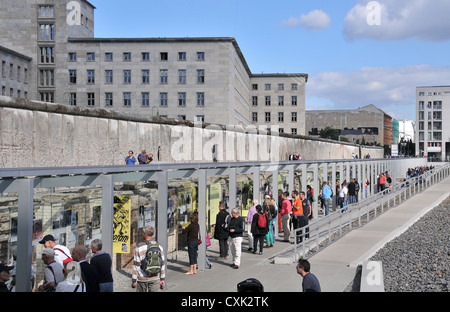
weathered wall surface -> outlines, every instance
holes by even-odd
[[[383,158],[383,148],[360,148],[355,145],[288,135],[276,136],[258,134],[253,126],[248,126],[245,131],[231,130],[231,126],[194,125],[188,122],[178,122],[167,120],[150,119],[137,115],[126,114],[98,109],[82,109],[65,105],[36,102],[0,96],[0,168],[67,166],[122,165],[130,149],[137,155],[143,149],[157,157],[158,146],[160,150],[160,161],[171,162],[208,162],[213,160],[212,146],[216,147],[218,161],[278,161],[287,160],[290,152],[298,152],[304,160],[351,159],[352,153],[363,156],[370,152],[371,158]]]

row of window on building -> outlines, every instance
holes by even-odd
[[[442,110],[442,101],[428,101],[426,108],[430,110],[432,109],[435,110]],[[425,110],[425,102],[423,101],[419,101],[419,110]]]
[[[114,61],[114,52],[104,52],[104,62],[110,62]],[[132,52],[122,52],[122,61],[127,62],[132,62]],[[150,62],[150,52],[140,52],[140,61],[146,62]],[[96,62],[96,52],[87,52],[86,57],[86,61],[91,62]],[[159,61],[169,61],[169,52],[159,52]],[[187,52],[177,52],[177,61],[187,61]],[[196,57],[195,60],[200,61],[205,61],[205,51],[200,51],[195,53]],[[73,62],[77,62],[77,52],[69,52],[68,57],[68,61]]]
[[[22,94],[22,91],[20,89],[14,90],[14,88],[9,88],[9,93],[7,93],[7,88],[6,86],[2,86],[1,93],[2,96],[8,96],[13,97],[22,98],[22,97],[26,99],[28,98],[28,92],[24,91]],[[16,91],[16,94],[13,93]]]
[[[7,77],[12,80],[16,80],[19,82],[28,83],[28,70],[25,66],[23,69],[20,65],[14,66],[14,63],[9,63],[9,68],[8,70],[7,62],[3,60],[2,59],[1,75],[6,78]],[[13,69],[16,68],[16,70]]]
[[[150,69],[141,69],[140,84],[150,84]],[[132,84],[132,70],[122,70],[122,84]],[[179,69],[177,79],[178,84],[187,84],[187,70],[183,69]],[[196,69],[196,84],[205,84],[205,69]],[[161,69],[159,83],[162,84],[168,84],[169,80],[169,69]],[[95,84],[96,80],[96,75],[95,70],[87,70],[86,77],[86,84]],[[77,84],[78,78],[78,71],[75,69],[69,69],[69,84]],[[105,84],[112,84],[114,80],[114,71],[108,68],[105,72]],[[50,74],[53,75],[53,70],[43,70],[41,76],[43,79],[41,85],[45,85],[46,81],[42,75],[45,74],[45,71],[50,71]]]
[[[265,123],[269,123],[272,122],[272,112],[264,112],[264,121]],[[278,120],[277,118],[278,123],[284,123],[285,121],[285,112],[278,112],[274,114],[277,114]],[[297,115],[298,116],[297,112],[291,112],[290,121],[294,123],[298,121]],[[257,112],[252,112],[252,122],[258,123],[257,122],[260,120],[258,119],[259,113]]]
[[[446,96],[450,96],[450,91],[439,92],[435,91],[434,92],[430,91],[426,92],[419,92],[419,96],[421,97],[426,96],[442,96],[442,95]]]
[[[131,107],[133,98],[132,96],[132,92],[122,92],[122,105],[126,107]],[[142,107],[149,107],[151,101],[149,92],[141,92],[139,101]],[[178,107],[186,107],[187,101],[187,92],[178,92],[177,103]],[[166,92],[160,92],[159,97],[159,106],[165,107],[169,105],[169,94]],[[201,107],[205,106],[205,92],[196,92],[196,106]],[[114,94],[111,92],[105,92],[105,100],[104,104],[108,107],[112,107],[114,103]],[[96,105],[96,98],[94,92],[87,92],[87,105],[92,107]],[[69,105],[77,106],[77,93],[72,91],[69,95]],[[41,96],[41,100],[45,101],[48,99],[53,100],[55,99],[51,96],[42,91]]]

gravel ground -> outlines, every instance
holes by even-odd
[[[406,231],[402,234],[388,243],[369,260],[382,262],[385,290],[387,292],[449,292],[450,283],[450,198],[447,199],[425,215]],[[346,290],[348,292],[357,292],[359,288],[359,283],[360,275],[358,269],[354,282],[349,285]]]

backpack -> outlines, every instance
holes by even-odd
[[[225,218],[223,225],[222,223],[222,227],[224,230],[228,230],[230,225],[231,219],[231,215],[227,214]]]
[[[145,255],[145,259],[141,262],[141,266],[140,266],[143,271],[151,277],[156,276],[161,272],[162,258],[161,251],[158,243],[154,241],[150,241],[147,245],[147,250]]]
[[[267,222],[266,218],[264,214],[259,214],[258,212],[259,217],[258,220],[258,228],[266,228]]]

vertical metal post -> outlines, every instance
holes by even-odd
[[[261,202],[260,185],[260,167],[254,167],[256,168],[252,168],[253,176],[253,200],[258,200],[258,202]],[[275,200],[278,201],[278,197],[276,197]]]
[[[102,222],[102,241],[103,245],[102,250],[107,253],[111,255],[113,254],[113,235],[114,201],[114,183],[112,175],[104,175],[100,178],[102,178]]]
[[[288,179],[289,191],[294,190],[295,186],[294,180],[295,176],[295,174],[294,165],[287,166],[289,174]],[[303,189],[306,193],[306,185],[302,185],[303,187]],[[278,197],[277,195],[276,197]],[[278,190],[277,191],[278,193]],[[275,199],[275,196],[274,197]]]
[[[332,188],[334,196],[333,197],[331,200],[330,210],[331,208],[334,212],[335,211],[337,207],[336,206],[337,201],[336,199],[338,198],[339,194],[336,194],[336,163],[332,163],[331,165],[332,169],[332,179],[330,186]]]
[[[20,269],[16,269],[16,292],[31,292],[31,276],[32,254],[32,240],[33,218],[33,201],[34,195],[33,191],[34,185],[34,179],[22,179],[14,181],[17,187],[18,197],[18,219],[17,242],[17,254],[16,267]]]
[[[158,242],[163,248],[166,260],[166,269],[167,267],[168,246],[167,227],[167,222],[168,218],[167,214],[168,208],[168,171],[163,171],[158,174],[158,198],[157,221],[157,238],[156,236]]]
[[[318,165],[317,163],[311,166],[313,166],[313,181],[312,183],[315,190],[315,192],[320,192],[320,189],[318,175]],[[313,208],[313,215],[314,217],[318,217],[318,209],[317,202],[316,200],[316,204]],[[317,194],[318,197],[319,193],[314,193]]]
[[[229,209],[227,209],[229,213],[231,213],[231,209],[236,207],[237,198],[236,193],[236,169],[234,168],[230,168],[227,170],[229,177],[229,205],[230,205]]]
[[[200,237],[203,243],[199,245],[198,250],[198,268],[200,271],[204,271],[206,266],[206,239],[207,233],[206,229],[207,207],[207,174],[206,170],[198,170],[195,175],[197,176],[198,180],[198,212],[200,232]]]
[[[272,188],[272,193],[273,197],[277,197],[278,191],[278,183],[279,171],[277,166],[273,171],[272,169],[272,184],[271,182]],[[293,190],[289,190],[290,192]]]

